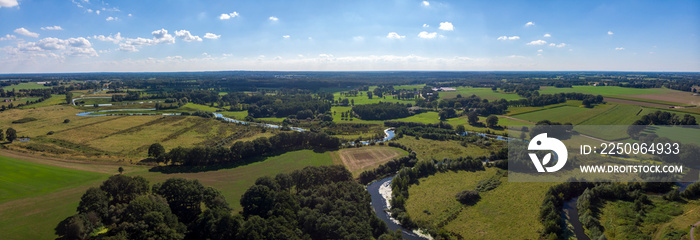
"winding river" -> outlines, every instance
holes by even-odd
[[[406,229],[399,225],[398,221],[390,217],[390,215],[386,210],[390,208],[389,201],[391,194],[390,184],[393,177],[389,177],[376,181],[368,185],[367,190],[371,196],[371,204],[376,216],[386,223],[389,231],[393,231],[400,230],[404,239],[415,240],[422,240],[429,239],[428,237],[422,236],[415,233],[410,230]]]

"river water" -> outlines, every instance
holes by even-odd
[[[380,219],[387,224],[389,231],[401,230],[402,235],[404,239],[415,240],[423,240],[428,239],[400,226],[396,220],[390,217],[389,213],[386,211],[389,207],[388,199],[384,197],[386,196],[391,197],[390,186],[387,190],[387,185],[391,186],[390,185],[393,177],[389,177],[376,181],[368,185],[367,190],[371,196],[371,204],[376,215]]]

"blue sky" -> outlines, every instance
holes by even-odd
[[[298,70],[303,71],[367,70],[536,71],[580,70],[597,71],[700,71],[700,1],[424,1],[404,0],[382,1],[373,0],[339,1],[200,1],[178,0],[161,1],[35,0],[0,0],[0,73],[134,71]]]

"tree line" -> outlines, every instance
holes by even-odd
[[[353,107],[352,111],[359,116],[362,120],[383,120],[401,118],[407,117],[411,115],[407,108],[409,108],[405,105],[400,103],[385,103],[379,102],[381,103],[358,105]]]
[[[268,138],[262,137],[249,141],[239,141],[233,144],[230,148],[218,147],[194,147],[190,148],[180,147],[173,148],[167,153],[157,146],[161,144],[155,143],[149,148],[149,157],[157,162],[161,162],[172,165],[195,166],[202,166],[229,163],[245,162],[257,157],[269,156],[275,154],[304,149],[335,149],[341,146],[341,142],[339,138],[334,137],[321,133],[307,132],[309,131],[295,132],[281,132]],[[150,152],[151,148],[158,150]]]
[[[352,180],[352,175],[342,166],[306,167],[288,174],[279,174],[274,177],[260,177],[244,194],[240,200],[243,210],[235,216],[220,191],[210,187],[205,187],[197,180],[174,178],[152,185],[141,176],[131,177],[121,174],[112,176],[99,187],[91,187],[82,195],[76,214],[60,222],[55,229],[59,239],[260,239],[371,239],[400,239],[400,234],[388,232],[385,224],[375,216],[369,204],[371,198],[362,186]]]

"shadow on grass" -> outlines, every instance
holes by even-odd
[[[257,156],[245,159],[241,159],[234,162],[221,163],[217,163],[210,165],[176,165],[156,166],[149,169],[149,172],[158,172],[166,174],[181,173],[198,173],[202,172],[215,171],[225,169],[230,169],[248,165],[253,163],[265,161],[267,158],[279,156],[286,153],[294,151],[305,150],[303,149],[297,149],[290,151],[281,151],[272,153],[268,155],[261,156]],[[311,149],[316,153],[323,153],[328,151],[339,150],[337,149]],[[145,159],[141,162],[153,162],[149,159]]]

